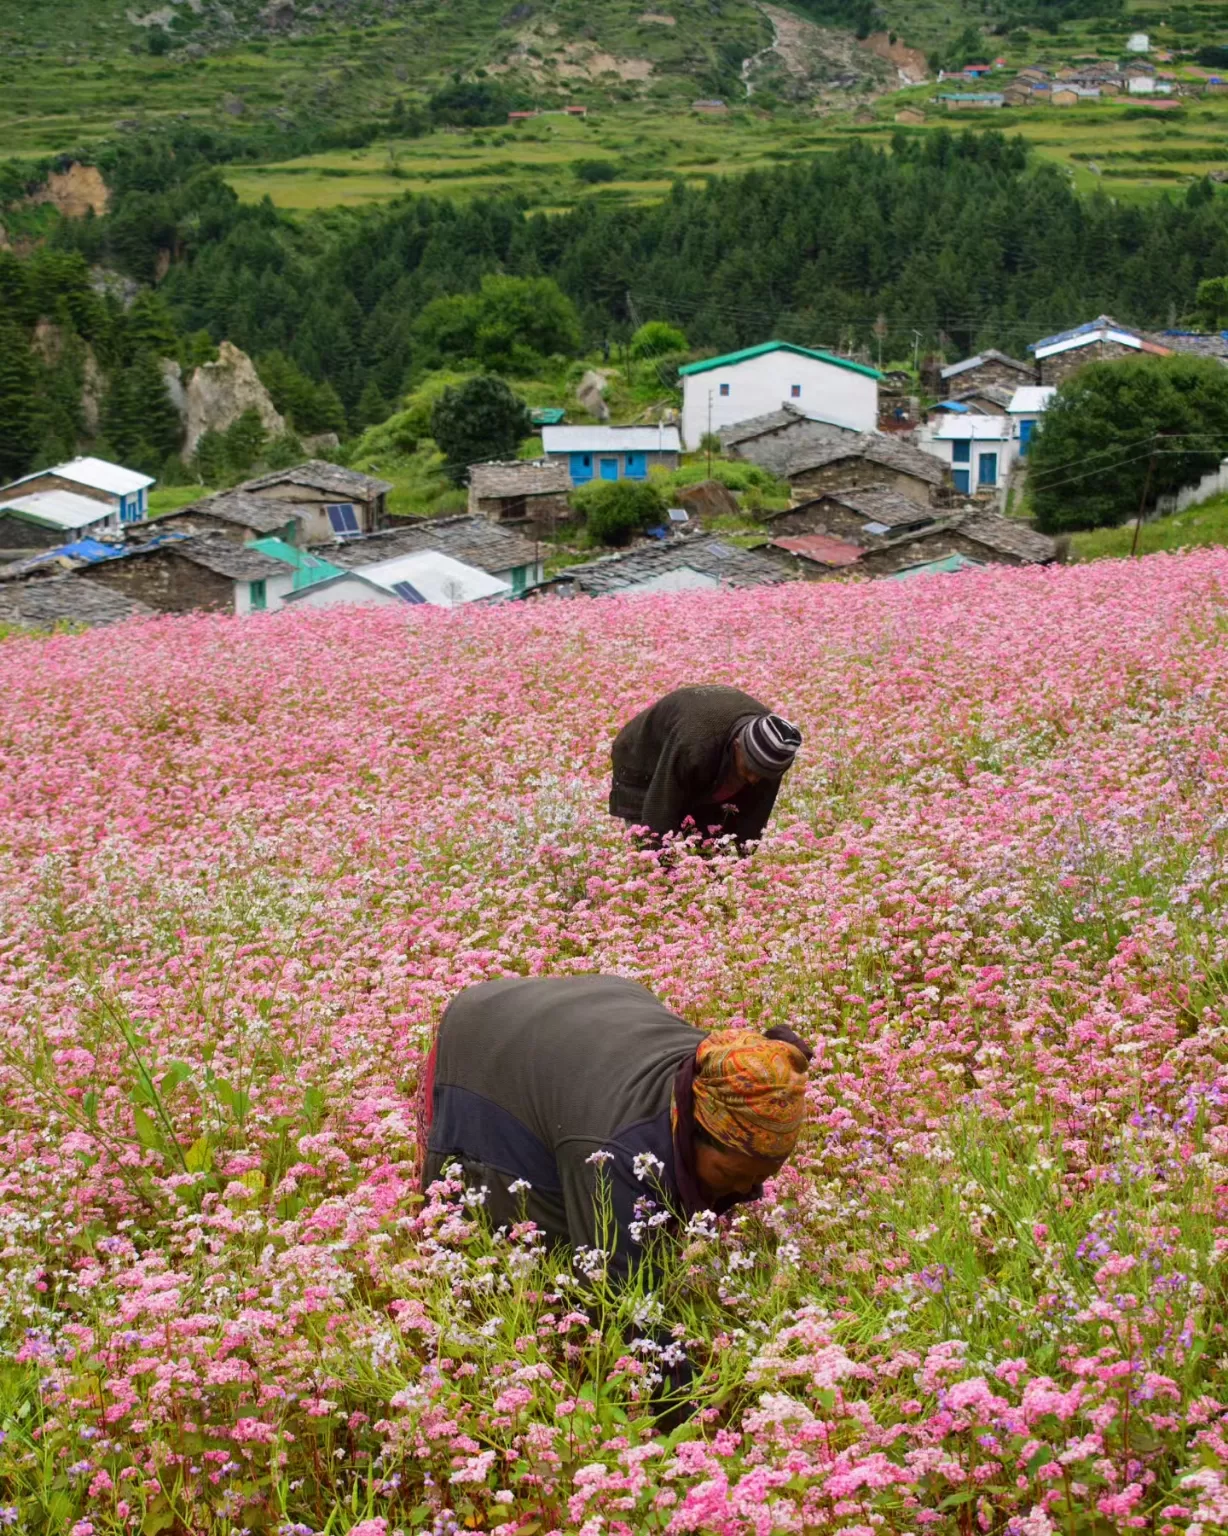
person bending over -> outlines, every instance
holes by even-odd
[[[494,980],[464,989],[449,1003],[424,1072],[421,1107],[425,1136],[424,1191],[451,1163],[460,1165],[467,1188],[486,1188],[485,1211],[495,1229],[527,1218],[538,1225],[548,1245],[606,1249],[614,1273],[625,1273],[640,1248],[632,1233],[636,1203],[647,1195],[685,1219],[704,1209],[720,1214],[739,1202],[755,1199],[790,1156],[802,1127],[809,1048],[790,1030],[717,1029],[705,1035],[675,1015],[645,987],[621,977],[588,975],[568,978]],[[598,1180],[606,1181],[613,1231],[599,1232]]]
[[[727,686],[703,685],[678,688],[638,714],[620,731],[613,744],[609,813],[658,836],[681,831],[689,818],[701,833],[732,834],[740,845],[760,838],[770,816],[784,775],[791,766],[803,738],[797,728],[746,693]]]

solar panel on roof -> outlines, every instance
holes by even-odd
[[[391,590],[404,600],[412,604],[424,604],[427,600],[409,581],[400,581],[392,584]]]
[[[327,512],[332,530],[338,535],[355,534],[360,531],[355,509],[352,504],[337,504],[327,506]]]

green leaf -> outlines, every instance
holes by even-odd
[[[305,1091],[303,1102],[304,1113],[308,1119],[314,1122],[320,1118],[326,1106],[326,1101],[323,1093],[318,1087],[312,1086]]]
[[[187,1151],[184,1158],[185,1166],[190,1173],[210,1169],[212,1165],[212,1149],[211,1144],[207,1136],[201,1136]]]
[[[141,1529],[144,1536],[157,1536],[161,1532],[170,1528],[175,1524],[175,1515],[173,1510],[168,1508],[154,1508],[147,1513],[142,1522]]]
[[[163,1076],[160,1083],[159,1088],[163,1098],[169,1099],[179,1085],[191,1076],[191,1068],[184,1062],[174,1062]]]
[[[161,1136],[155,1123],[149,1114],[139,1107],[135,1107],[133,1113],[136,1133],[142,1145],[149,1148],[161,1148]]]
[[[264,1173],[259,1168],[247,1172],[239,1176],[238,1182],[244,1185],[255,1195],[261,1194],[267,1185]]]
[[[970,1502],[977,1496],[977,1489],[965,1488],[941,1501],[938,1507],[940,1511],[961,1506]]]
[[[87,1118],[92,1122],[97,1119],[98,1095],[96,1091],[91,1089],[83,1096],[82,1106]]]
[[[1048,1445],[1044,1445],[1037,1450],[1028,1461],[1025,1470],[1025,1475],[1030,1478],[1035,1476],[1040,1467],[1053,1460],[1055,1455],[1054,1448]]]

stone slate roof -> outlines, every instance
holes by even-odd
[[[988,384],[975,387],[965,391],[951,394],[948,398],[952,403],[963,403],[977,399],[986,399],[1005,408],[1009,407],[1014,392],[1011,387]]]
[[[1193,355],[1211,357],[1221,362],[1228,362],[1228,332],[1196,333],[1169,330],[1158,333],[1157,340],[1163,345],[1175,352]]]
[[[560,460],[545,463],[529,462],[489,463],[470,466],[470,488],[473,495],[479,499],[561,494],[566,495],[572,488],[567,464]]]
[[[717,434],[725,449],[766,434],[809,420],[800,410],[786,402],[777,410],[721,428]]]
[[[215,573],[236,581],[260,580],[287,574],[288,568],[286,564],[247,546],[238,545],[221,535],[198,535],[169,546],[175,554]]]
[[[868,522],[877,523],[889,528],[904,528],[934,520],[931,513],[907,497],[885,486],[871,486],[845,490],[838,489],[826,492],[815,501],[831,501],[860,515]]]
[[[240,492],[253,492],[285,484],[301,486],[341,498],[369,501],[394,489],[390,483],[321,460],[312,460],[285,470],[276,471],[248,481],[237,488]]]
[[[407,521],[405,526],[347,540],[342,543],[317,546],[331,563],[346,569],[355,569],[404,554],[433,550],[492,574],[533,564],[540,558],[534,544],[520,534],[499,526],[483,516],[461,514],[444,518]]]
[[[795,455],[812,448],[819,450],[836,443],[846,443],[857,438],[860,434],[833,424],[800,418],[782,422],[782,427],[774,432],[766,431],[726,446],[735,456],[758,466],[779,477],[785,476],[791,461]]]
[[[1044,564],[1053,561],[1057,555],[1054,541],[1019,520],[988,512],[974,511],[960,518],[956,525],[961,533],[993,550],[1010,555],[1028,563]]]
[[[289,521],[303,518],[305,514],[287,504],[234,489],[203,498],[157,520],[158,525],[176,526],[177,521],[195,515],[203,515],[262,534],[269,534],[279,531]]]
[[[889,434],[866,433],[857,434],[846,440],[821,443],[795,450],[788,459],[787,474],[791,476],[808,472],[845,459],[857,458],[910,475],[934,485],[940,485],[946,477],[945,461]]]
[[[947,379],[956,377],[988,362],[996,362],[1032,376],[1035,371],[1031,364],[1011,357],[995,349],[988,349],[970,358],[964,359],[941,369],[941,378]]]
[[[562,572],[559,580],[579,587],[582,592],[592,596],[613,595],[658,576],[685,567],[720,580],[735,588],[780,583],[788,578],[778,562],[771,557],[729,544],[715,537],[702,537],[638,549],[624,555],[612,555],[584,565],[571,566]]]
[[[60,622],[69,622],[93,628],[135,617],[152,617],[155,611],[143,603],[77,575],[60,575],[7,584],[0,591],[0,622],[39,628],[49,628]]]

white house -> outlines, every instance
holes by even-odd
[[[1027,456],[1030,440],[1038,422],[1043,415],[1050,401],[1057,391],[1055,386],[1022,386],[1016,390],[1009,404],[1007,414],[1013,424],[1013,431],[1018,457],[1023,458]]]
[[[113,510],[119,523],[125,525],[143,521],[148,511],[148,490],[156,483],[154,478],[93,457],[82,457],[27,475],[0,489],[0,496],[16,491],[21,487],[28,487],[28,492],[62,490],[106,502]]]
[[[284,599],[286,605],[320,608],[349,605],[384,606],[399,604],[427,605],[449,609],[472,602],[502,598],[513,591],[510,583],[434,550],[423,550],[343,571],[332,577],[288,593]]]
[[[1150,52],[1150,41],[1148,33],[1139,31],[1132,34],[1128,37],[1126,44],[1126,52],[1138,54],[1144,54]]]
[[[582,426],[548,426],[542,429],[543,451],[547,464],[566,464],[572,486],[580,486],[598,478],[611,481],[622,479],[644,481],[652,467],[677,468],[682,447],[677,427],[659,425],[650,427]]]
[[[1014,424],[1010,416],[990,416],[969,413],[945,418],[935,426],[925,429],[921,446],[950,465],[955,491],[969,495],[995,491],[1005,483],[1015,456]]]
[[[705,435],[781,409],[782,403],[794,406],[812,419],[863,432],[876,430],[878,419],[878,384],[881,376],[876,369],[834,355],[780,342],[769,343],[684,366],[680,370],[684,394],[682,436],[687,449],[696,450]]]

